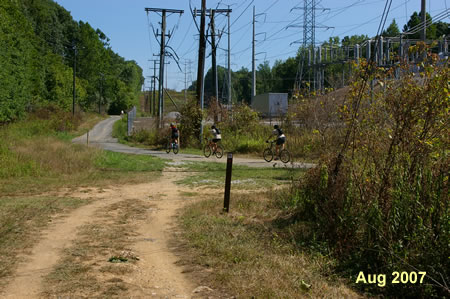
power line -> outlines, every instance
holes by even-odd
[[[337,34],[337,36],[340,36],[352,31],[357,28],[370,23],[379,18],[383,16],[382,14],[371,19],[356,26],[348,30],[341,33]],[[400,7],[404,5],[404,3],[401,4],[393,8],[391,11],[393,11]],[[412,0],[407,0],[408,2]]]
[[[238,20],[239,20],[239,19],[245,12],[250,6],[254,1],[255,0],[252,0],[248,5],[242,12],[238,17],[238,18],[233,21],[230,26],[231,27],[232,27],[234,23]]]
[[[185,35],[184,36],[178,47],[177,46],[176,51],[180,50],[179,49],[183,44],[183,43],[188,35],[188,34],[193,22],[193,19],[191,19],[191,22],[190,22]]]
[[[428,23],[427,21],[425,25],[423,22],[422,22],[415,26],[409,29],[410,30],[402,33],[403,34],[414,34],[418,32],[424,28],[425,27],[426,28],[448,17],[449,12],[450,10],[447,9],[436,15],[432,17],[432,22]]]
[[[279,0],[275,0],[272,4],[263,11],[264,14],[266,12],[271,8],[278,2],[279,2]]]

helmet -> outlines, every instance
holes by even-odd
[[[215,125],[213,125],[212,124],[211,129],[216,129]]]
[[[278,125],[274,125],[274,129],[278,129],[280,127]]]
[[[170,123],[170,126],[173,127],[176,125],[174,123]]]

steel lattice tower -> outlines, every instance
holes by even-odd
[[[316,0],[304,0],[304,4],[303,11],[304,9],[303,28],[303,44],[304,48],[309,48],[314,47],[315,41],[315,18]]]
[[[307,60],[308,54],[304,52],[310,49],[314,58],[315,33],[316,24],[315,23],[316,0],[304,0],[304,7],[294,7],[297,9],[303,9],[304,14],[303,17],[303,37],[302,46],[303,46],[297,71],[294,86],[294,90],[299,90],[301,86],[303,75],[303,70],[305,63],[306,58]]]

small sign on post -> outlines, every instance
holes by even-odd
[[[231,184],[232,168],[233,154],[228,152],[227,157],[227,163],[226,172],[225,185],[224,202],[224,206],[223,211],[227,212],[228,213],[229,212],[230,194]]]

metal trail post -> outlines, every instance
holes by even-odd
[[[228,213],[229,212],[230,194],[231,185],[232,167],[233,157],[233,153],[228,153],[227,156],[227,161],[226,174],[225,185],[224,202],[224,206],[223,211]]]

